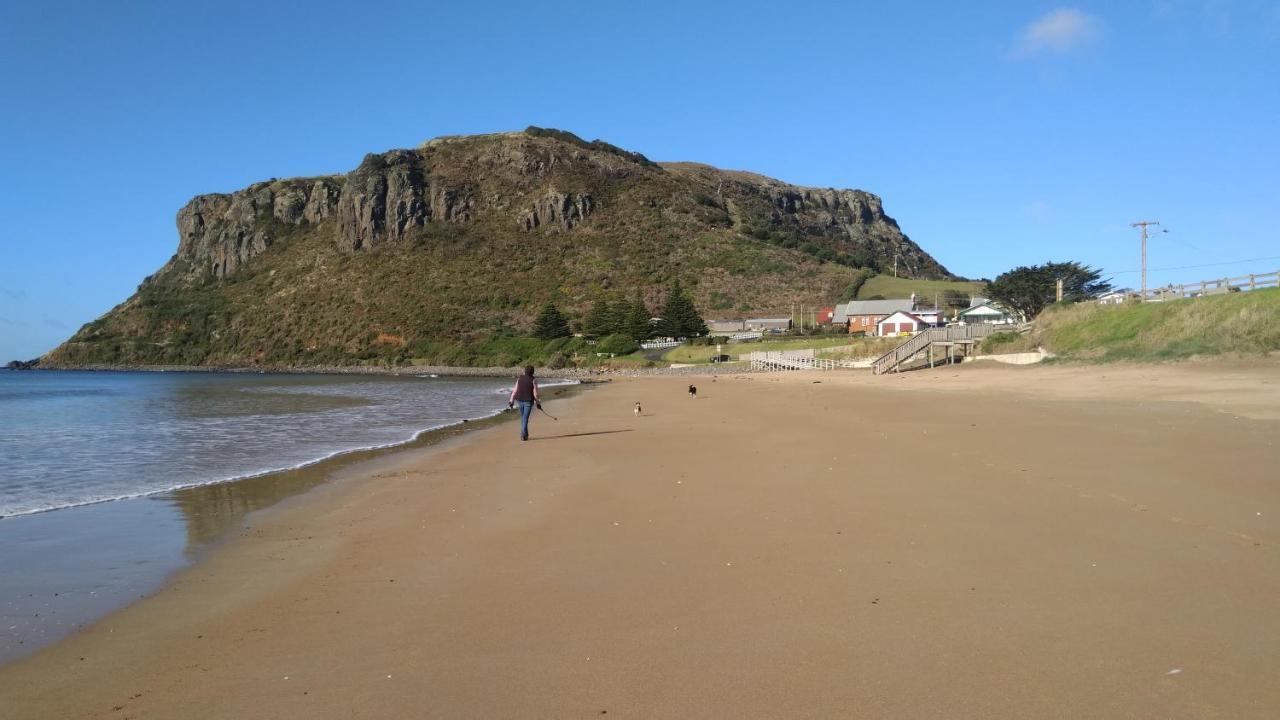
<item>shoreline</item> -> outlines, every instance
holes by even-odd
[[[522,373],[522,367],[479,367],[422,365],[393,367],[373,366],[258,367],[166,366],[128,366],[87,365],[83,366],[38,366],[12,372],[97,372],[266,374],[295,375],[299,374],[404,376],[433,375],[447,377],[513,378]],[[751,371],[744,362],[733,362],[718,364],[680,364],[669,366],[623,368],[539,368],[541,374],[584,382],[607,382],[610,378],[679,375],[702,376],[738,374]]]
[[[960,367],[876,381],[855,373],[744,374],[708,382],[692,400],[677,378],[625,379],[577,397],[556,423],[539,420],[527,445],[492,428],[415,457],[400,452],[261,515],[151,597],[0,671],[0,695],[11,698],[13,717],[562,717],[603,714],[625,717],[1119,717],[1132,715],[1270,717],[1280,708],[1280,691],[1269,684],[1272,630],[1280,628],[1269,599],[1280,591],[1280,490],[1274,486],[1276,420],[1256,410],[1280,408],[1271,365],[1233,375],[1162,367],[1097,372],[1075,368]]]
[[[285,467],[266,469],[232,477],[174,485],[161,489],[80,502],[0,516],[0,521],[10,519],[91,506],[107,503],[142,499],[206,487],[247,481],[278,474],[303,470],[339,460],[351,455],[360,456],[364,454],[413,446],[431,434],[449,430],[470,424],[482,423],[507,414],[511,410],[503,408],[491,413],[418,430],[410,437],[403,440],[377,445],[334,451],[320,457]],[[555,383],[542,386],[551,389],[560,389],[604,383],[609,380],[593,381],[584,381],[571,378],[548,378]],[[133,370],[105,371],[87,371],[88,372],[166,372],[162,370],[151,371]],[[321,374],[325,373],[274,373],[272,374],[291,375]],[[80,370],[55,370],[59,372],[80,372]]]
[[[50,528],[57,528],[56,542],[66,545],[86,536],[106,547],[97,549],[98,561],[128,568],[140,562],[152,569],[145,573],[125,569],[117,574],[92,573],[94,582],[54,577],[43,583],[27,581],[32,594],[58,597],[61,610],[55,607],[51,616],[48,598],[41,604],[25,601],[18,606],[39,609],[50,624],[27,628],[0,645],[0,668],[64,640],[85,627],[155,592],[162,592],[176,574],[190,569],[228,538],[235,525],[245,517],[313,493],[356,468],[374,464],[400,453],[422,453],[512,420],[514,414],[505,408],[490,414],[423,430],[403,442],[338,452],[301,465],[232,478],[0,517],[0,545],[15,548],[49,543]],[[593,384],[569,381],[543,387],[552,400],[567,400],[580,394]],[[125,527],[113,526],[140,522],[175,527],[169,536],[182,532],[186,536],[164,540],[152,530],[143,537]],[[182,545],[161,554],[146,546],[158,542],[162,545]],[[1,615],[18,620],[12,597]],[[23,575],[10,569],[9,578]],[[39,572],[28,564],[27,573]]]

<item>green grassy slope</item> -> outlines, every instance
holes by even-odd
[[[1260,354],[1280,351],[1280,288],[1165,302],[1105,306],[1091,303],[1049,308],[1038,317],[1032,341],[1065,359],[1089,361],[1161,361],[1227,353]]]
[[[915,279],[881,274],[868,279],[859,290],[857,299],[864,300],[878,295],[887,299],[908,298],[914,293],[919,297],[932,301],[933,296],[950,291],[956,291],[968,295],[982,295],[984,283],[979,282]]]

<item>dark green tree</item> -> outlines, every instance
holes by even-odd
[[[863,267],[854,274],[853,279],[848,287],[837,297],[837,301],[841,303],[847,302],[856,299],[859,292],[868,279],[876,275],[875,271],[867,267]]]
[[[642,297],[637,295],[633,302],[627,304],[624,332],[633,338],[638,343],[644,342],[651,336],[653,329],[650,323],[650,312]]]
[[[544,307],[536,319],[534,326],[534,336],[542,340],[552,340],[558,338],[571,336],[571,331],[567,320],[554,304],[549,302]]]
[[[690,337],[707,334],[708,328],[691,300],[685,293],[681,285],[677,279],[668,290],[666,301],[662,313],[662,321],[659,327],[659,334],[675,337]]]
[[[986,285],[986,292],[992,299],[1020,315],[1023,320],[1030,320],[1036,316],[1047,306],[1055,302],[1057,280],[1063,280],[1063,301],[1068,302],[1079,302],[1093,298],[1110,290],[1112,284],[1101,279],[1101,270],[1074,262],[1051,262],[1042,265],[1017,267],[1000,275]]]
[[[584,336],[594,339],[602,338],[620,331],[621,322],[619,321],[617,304],[604,297],[595,300],[586,317],[583,328]]]

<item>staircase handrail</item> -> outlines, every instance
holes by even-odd
[[[872,364],[873,374],[882,374],[897,367],[935,342],[941,342],[979,338],[988,336],[997,332],[1021,332],[1026,326],[989,323],[977,323],[968,325],[956,325],[939,328],[931,328],[917,333],[875,360]]]

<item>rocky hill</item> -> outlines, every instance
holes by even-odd
[[[888,267],[897,254],[900,275],[945,279],[947,271],[903,234],[875,195],[863,191],[797,187],[765,177],[689,163],[654,163],[642,155],[560,131],[531,128],[518,133],[438,138],[415,149],[368,155],[349,175],[264,181],[233,193],[197,196],[178,212],[178,252],[125,302],[86,326],[44,359],[44,364],[318,365],[370,360],[438,359],[446,349],[481,344],[493,337],[525,335],[540,305],[552,299],[574,317],[602,294],[642,295],[655,309],[672,279],[685,283],[705,317],[786,312],[792,302],[834,302],[862,268]]]

